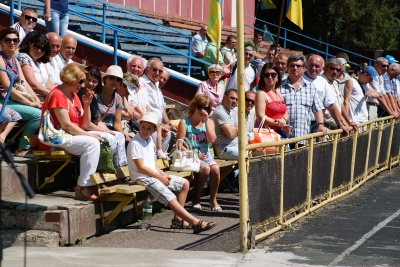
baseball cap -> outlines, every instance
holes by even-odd
[[[374,67],[370,66],[368,66],[364,68],[363,67],[362,72],[365,73],[371,77],[372,77],[375,82],[378,82],[378,74]]]
[[[390,55],[386,55],[385,57],[387,60],[389,64],[396,63],[400,62],[398,61],[394,58],[394,57]]]

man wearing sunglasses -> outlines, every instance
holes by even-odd
[[[324,64],[324,59],[318,55],[311,55],[307,61],[307,69],[303,74],[303,78],[313,84],[317,92],[320,97],[325,108],[324,115],[324,119],[325,127],[329,129],[342,129],[345,136],[347,136],[349,129],[346,122],[347,120],[341,116],[341,106],[343,102],[343,95],[339,90],[338,85],[335,79],[336,79],[341,70],[340,67],[340,62],[335,58],[328,59],[325,67]],[[318,128],[313,114],[310,114],[311,118],[311,132],[316,132]],[[320,76],[323,67],[325,76]]]
[[[19,18],[19,22],[18,22],[11,26],[13,28],[17,30],[19,34],[19,38],[20,42],[21,43],[25,37],[29,32],[34,30],[38,18],[38,14],[35,8],[24,8]]]

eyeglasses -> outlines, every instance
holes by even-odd
[[[82,79],[78,82],[81,86],[85,81],[86,79]]]
[[[221,71],[209,71],[210,74],[214,74],[219,75],[221,74]]]
[[[19,39],[17,38],[4,38],[4,42],[8,44],[13,43],[11,42],[15,43],[19,43]]]
[[[245,52],[245,56],[253,57],[255,56],[251,53]]]
[[[43,51],[41,52],[45,52],[45,50],[44,46],[39,46],[39,45],[34,43],[33,45],[35,49],[36,48],[38,50]]]
[[[272,73],[267,72],[263,74],[264,79],[265,78],[269,78],[272,77],[273,78],[277,77],[278,74],[274,72]]]
[[[162,74],[163,72],[162,68],[161,70],[156,68],[152,68],[152,71],[156,73],[159,72],[157,73]]]
[[[208,112],[209,111],[209,107],[207,106],[203,106],[199,104],[197,104],[196,107],[196,109],[200,111],[203,110],[207,111]]]
[[[32,21],[36,23],[38,19],[38,18],[33,17],[28,15],[26,15],[24,16],[27,21],[28,19],[28,21],[32,19]]]
[[[330,70],[340,72],[341,70],[341,68],[337,68],[330,66],[332,67],[329,67]]]
[[[122,82],[122,78],[114,76],[109,76],[107,77],[111,80],[116,80],[118,82]]]
[[[245,101],[251,103],[249,104],[253,104],[256,102],[254,100],[247,98],[245,98]]]
[[[238,101],[238,98],[236,97],[231,96],[229,97],[231,100]]]
[[[382,64],[383,65],[379,65],[383,68],[388,68],[389,66],[390,65],[386,65]]]
[[[304,65],[296,64],[290,64],[289,67],[292,68],[296,68],[294,67],[298,68],[302,68],[303,66]]]

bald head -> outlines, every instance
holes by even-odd
[[[203,37],[201,38],[206,38],[207,30],[207,25],[202,25],[200,29],[200,35]]]
[[[287,63],[288,55],[286,52],[280,51],[275,57],[273,62],[275,66],[277,66],[279,70],[281,77],[284,77],[287,67]]]
[[[76,40],[73,36],[69,35],[65,35],[62,39],[61,45],[60,52],[62,56],[65,60],[72,59],[75,53],[77,45],[77,41]]]
[[[51,55],[49,56],[53,57],[57,55],[60,51],[61,45],[61,39],[60,35],[54,32],[48,32],[47,35],[49,42],[51,50]]]
[[[319,74],[324,66],[324,60],[321,56],[317,55],[313,55],[308,59],[307,64],[306,76],[312,79],[316,79]]]

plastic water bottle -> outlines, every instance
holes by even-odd
[[[149,230],[151,226],[152,212],[152,203],[150,197],[150,195],[149,194],[143,202],[142,221],[142,230]]]

